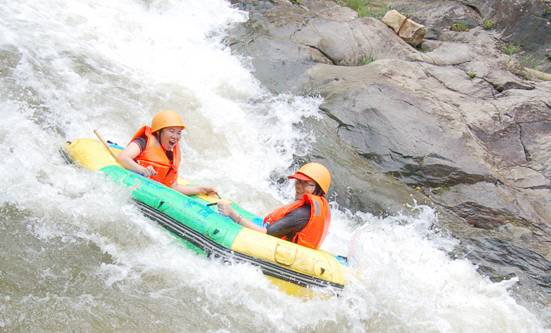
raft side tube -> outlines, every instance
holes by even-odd
[[[187,240],[196,246],[201,248],[206,252],[209,257],[219,258],[228,262],[244,262],[259,267],[264,274],[308,288],[319,287],[325,288],[330,287],[338,289],[342,289],[345,285],[314,277],[309,275],[296,272],[287,268],[281,267],[269,261],[264,261],[254,257],[234,251],[228,248],[223,247],[211,238],[199,233],[171,217],[148,206],[143,203],[137,201],[136,203],[142,212],[149,218],[157,222],[165,228],[182,238]]]

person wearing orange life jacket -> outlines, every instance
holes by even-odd
[[[325,197],[330,186],[331,178],[330,172],[322,165],[318,163],[307,163],[296,172],[287,178],[295,180],[295,201],[290,204],[278,208],[265,217],[263,228],[242,217],[230,206],[230,202],[226,200],[220,200],[217,205],[220,213],[228,216],[234,221],[248,228],[293,242],[314,249],[318,249],[326,236],[330,221],[330,211],[328,202]]]
[[[216,193],[214,188],[205,186],[191,187],[187,187],[177,183],[180,155],[179,142],[185,125],[181,117],[174,110],[164,110],[156,114],[153,118],[151,126],[143,126],[136,132],[128,145],[119,155],[119,161],[125,168],[157,181],[182,193],[188,195],[207,194]]]

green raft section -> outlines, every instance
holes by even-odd
[[[344,286],[345,258],[333,255],[324,251],[311,249],[261,233],[252,230],[235,223],[229,218],[218,213],[216,206],[208,206],[208,202],[213,202],[217,199],[203,196],[187,196],[156,182],[121,167],[103,146],[95,139],[79,139],[67,145],[64,151],[69,160],[91,170],[100,171],[116,182],[132,189],[132,198],[145,216],[155,221],[168,230],[185,246],[200,254],[230,262],[245,262],[259,267],[268,278],[286,292],[293,295],[307,296],[312,295],[310,288],[323,288],[337,294]],[[247,219],[257,224],[263,224],[261,218],[232,203],[232,207]],[[112,144],[110,148],[117,155],[121,147]]]
[[[217,213],[213,207],[217,206],[207,206],[208,202],[200,199],[185,196],[159,183],[146,178],[115,165],[110,165],[99,170],[115,181],[123,184],[131,188],[137,187],[132,192],[132,198],[143,205],[147,206],[158,212],[168,216],[200,234],[205,235],[210,239],[225,248],[230,249],[236,237],[243,227],[237,224],[232,222],[227,218]],[[250,219],[254,219],[256,217],[250,213],[245,211],[233,203],[233,207]]]

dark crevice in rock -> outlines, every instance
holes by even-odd
[[[520,188],[533,190],[550,189],[551,189],[551,185],[539,185],[535,186],[525,187],[520,187]]]
[[[346,123],[341,120],[336,116],[332,113],[331,114],[330,110],[322,106],[319,109],[331,119],[337,122],[337,131],[342,128],[347,129],[345,130],[350,130],[354,128],[354,126]]]
[[[390,149],[390,159],[395,163],[401,164],[400,170],[391,170],[384,173],[400,179],[409,186],[447,187],[462,184],[473,184],[483,182],[499,183],[501,182],[492,176],[486,175],[470,174],[456,167],[444,164],[435,163],[425,164],[427,158],[435,159],[439,159],[446,162],[453,163],[450,159],[444,157],[437,154],[429,154],[425,156],[410,156]]]
[[[496,93],[496,92],[499,93],[503,92],[501,89],[501,92],[498,88],[498,87],[499,86],[494,83],[483,77],[481,79],[486,82],[493,88],[492,91],[492,95],[495,100],[497,98]]]
[[[437,81],[447,89],[451,91],[455,92],[459,94],[463,94],[464,96],[464,93],[458,90],[454,89],[450,87],[443,81],[435,76],[431,73],[427,71],[424,71],[425,75],[426,75],[431,78],[435,79]]]
[[[485,78],[481,78],[485,81],[491,85],[497,92],[502,93],[507,90],[515,89],[524,90],[532,90],[536,88],[533,86],[512,81],[509,81],[503,84],[499,84],[491,81]]]
[[[458,215],[471,225],[478,228],[487,229],[492,229],[508,223],[525,226],[529,226],[532,224],[527,220],[522,218],[506,210],[487,207],[475,202],[468,201],[455,206],[446,206],[441,203],[439,204],[449,209]]]
[[[423,161],[424,157],[420,156],[406,155],[397,151],[390,149],[388,150],[391,152],[390,156],[392,160],[399,161],[405,159],[410,159],[414,161],[419,164],[421,164]],[[400,157],[400,159],[394,158],[394,155],[396,155]]]
[[[498,180],[490,176],[471,174],[469,174],[459,169],[445,165],[439,164],[433,164],[425,166],[417,164],[406,164],[399,170],[389,171],[384,173],[400,179],[405,183],[410,186],[446,187],[449,187],[461,184],[473,184],[483,182],[498,183]]]
[[[385,159],[382,155],[374,153],[371,153],[359,152],[358,155],[370,161],[372,161],[378,164],[380,164],[384,163]]]
[[[464,2],[465,1],[460,1],[460,3],[467,7],[471,9],[472,9],[482,20],[483,16],[479,8],[472,4]]]
[[[329,55],[319,48],[315,46],[311,45],[306,45],[306,46],[316,50],[322,54],[325,57],[330,60],[332,64],[337,66],[338,64],[339,63],[329,56]]]
[[[531,161],[531,156],[524,142],[523,137],[523,127],[520,125],[522,124],[517,124],[517,126],[519,130],[519,141],[521,145],[524,152],[526,161],[529,162]]]

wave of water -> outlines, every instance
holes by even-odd
[[[304,301],[280,293],[258,270],[246,265],[227,266],[201,258],[180,247],[168,234],[143,217],[131,203],[128,190],[119,188],[104,177],[65,164],[57,149],[67,140],[91,136],[94,128],[123,145],[138,127],[147,122],[158,109],[170,107],[182,112],[188,126],[184,134],[182,174],[196,183],[215,184],[221,192],[260,214],[289,199],[290,185],[277,185],[277,176],[286,174],[294,156],[308,150],[307,134],[300,129],[300,122],[318,116],[319,99],[269,94],[222,42],[225,29],[246,19],[246,15],[220,0],[202,1],[24,1],[4,2],[0,8],[0,153],[4,158],[0,165],[0,331],[261,331],[320,331],[442,332],[467,331],[542,332],[539,320],[507,294],[514,281],[493,283],[480,276],[467,260],[452,260],[445,254],[455,245],[453,240],[434,231],[435,213],[426,207],[416,207],[406,215],[381,219],[362,213],[352,215],[333,208],[332,230],[323,248],[349,256],[354,268],[343,296]]]

